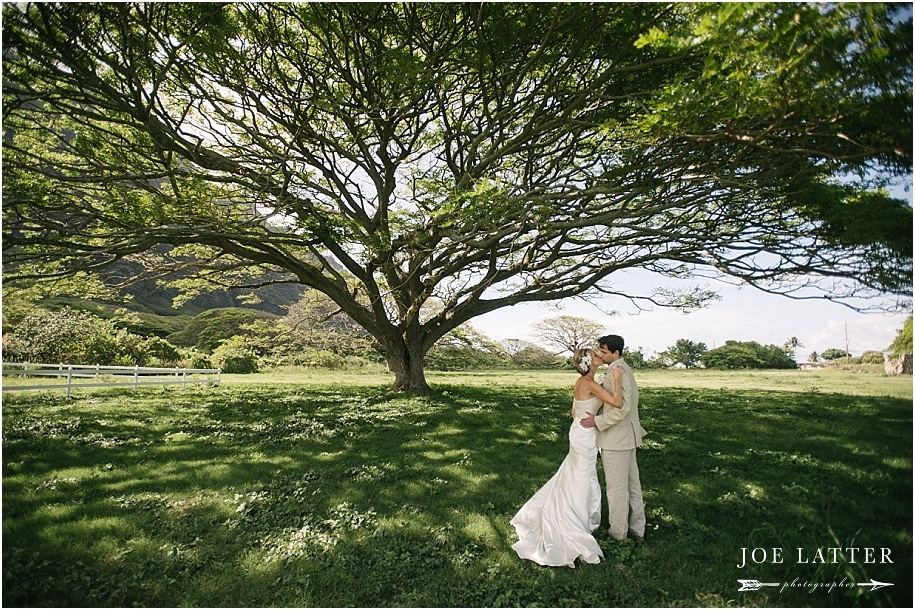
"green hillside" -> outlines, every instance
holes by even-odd
[[[191,331],[197,316],[218,310],[224,311],[237,309],[241,312],[236,317],[247,320],[252,317],[274,318],[285,315],[287,308],[299,299],[303,290],[301,286],[291,285],[280,285],[261,288],[256,293],[260,300],[253,303],[243,298],[244,292],[240,290],[225,290],[200,295],[176,308],[171,301],[179,292],[174,289],[163,289],[155,287],[152,282],[140,282],[121,291],[123,298],[119,300],[90,300],[69,295],[59,295],[25,307],[11,302],[4,312],[4,324],[14,324],[35,307],[54,311],[67,307],[90,312],[102,318],[123,317],[126,310],[129,314],[124,326],[129,331],[142,336],[158,336],[164,338],[182,337],[177,344],[186,344],[189,336],[198,334]],[[252,315],[244,315],[245,310]]]

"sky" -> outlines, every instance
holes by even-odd
[[[792,337],[798,337],[801,346],[797,350],[797,361],[805,362],[813,351],[819,354],[828,349],[847,349],[852,356],[859,356],[865,351],[884,351],[893,342],[911,311],[897,314],[875,313],[859,313],[839,303],[822,300],[796,300],[766,293],[748,286],[738,287],[721,283],[709,282],[702,285],[718,292],[721,298],[703,309],[687,314],[674,310],[656,308],[652,311],[640,312],[627,302],[603,301],[600,308],[578,299],[572,299],[559,302],[516,305],[473,319],[470,325],[493,340],[520,339],[542,344],[536,337],[534,325],[546,318],[564,315],[586,318],[602,325],[606,334],[617,334],[623,337],[627,347],[640,350],[646,358],[665,350],[681,338],[701,342],[711,349],[723,345],[726,340],[749,341],[782,346]],[[909,182],[893,187],[891,194],[912,204],[913,185]],[[604,311],[620,310],[620,314],[609,316]]]
[[[679,338],[704,343],[710,349],[723,345],[726,340],[750,341],[781,346],[792,337],[797,337],[801,345],[797,351],[797,361],[805,361],[812,352],[820,353],[829,348],[846,349],[855,357],[866,351],[883,351],[892,343],[909,314],[858,313],[840,304],[827,301],[797,301],[781,296],[765,293],[753,288],[710,284],[722,297],[704,309],[685,314],[675,310],[656,309],[652,311],[635,313],[633,307],[610,317],[593,305],[579,300],[568,300],[554,304],[546,303],[518,305],[487,314],[470,321],[473,327],[493,340],[522,339],[543,344],[536,338],[534,324],[546,318],[564,315],[586,318],[600,324],[606,333],[622,335],[628,348],[639,349],[646,358],[671,347]],[[612,305],[608,302],[605,309],[612,310]]]

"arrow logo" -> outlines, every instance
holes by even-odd
[[[885,583],[871,579],[870,582],[864,583],[858,583],[857,586],[866,587],[871,587],[871,592],[881,588],[894,585],[894,583]]]
[[[758,590],[762,587],[770,587],[779,586],[781,583],[763,583],[757,580],[747,579],[738,579],[738,581],[743,586],[737,591],[754,591]]]

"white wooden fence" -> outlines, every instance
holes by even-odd
[[[60,383],[23,384],[3,382],[2,391],[49,389],[65,389],[68,399],[73,388],[108,387],[133,387],[135,391],[141,386],[181,384],[183,387],[190,383],[211,383],[219,386],[221,379],[221,369],[203,369],[114,366],[29,363],[10,363],[4,362],[2,366],[2,377],[54,379]]]

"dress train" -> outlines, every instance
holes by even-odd
[[[600,526],[601,492],[596,470],[597,449],[595,443],[596,429],[582,427],[579,420],[590,412],[595,413],[602,403],[597,397],[583,401],[575,400],[575,418],[569,430],[570,451],[553,477],[528,500],[511,520],[520,540],[511,546],[520,557],[545,566],[561,566],[574,567],[576,558],[591,564],[599,563],[603,554],[592,533]]]

